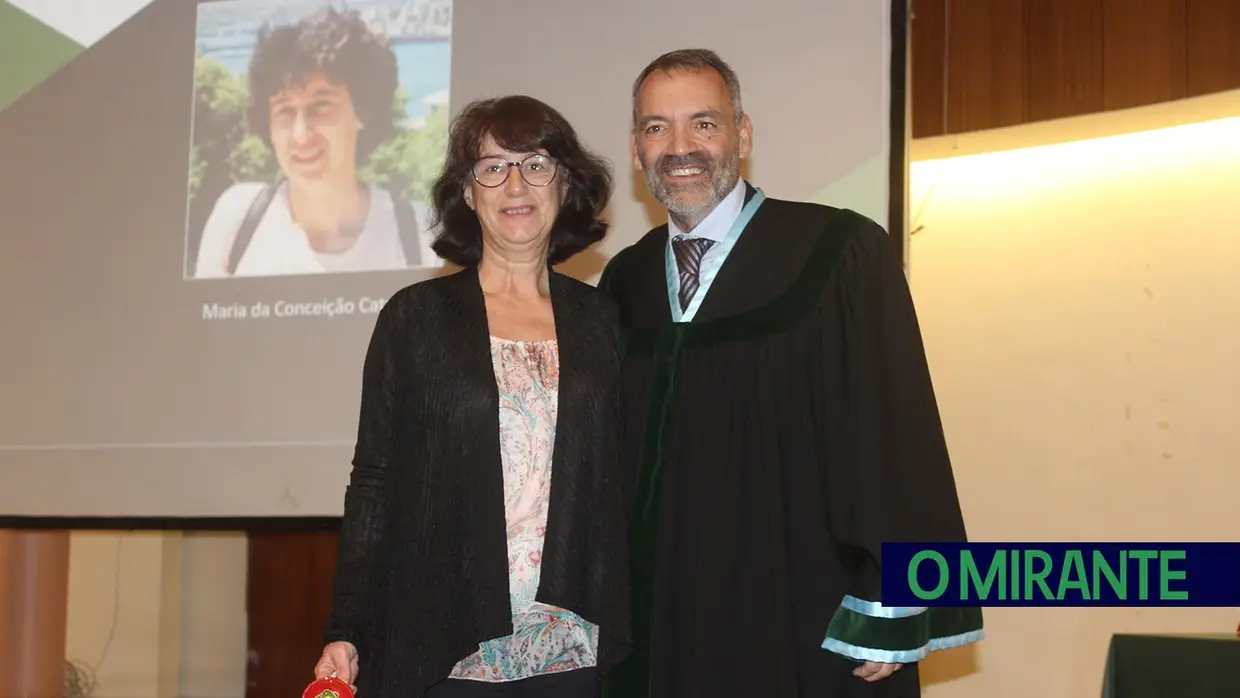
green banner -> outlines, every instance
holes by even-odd
[[[82,52],[84,47],[5,0],[0,0],[0,111],[16,102],[20,97],[42,82]]]

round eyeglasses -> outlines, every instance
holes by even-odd
[[[555,160],[545,155],[533,154],[517,162],[512,162],[500,157],[481,158],[473,167],[473,176],[480,185],[490,188],[499,186],[506,182],[512,167],[517,167],[520,175],[528,185],[541,187],[551,183],[557,172]]]

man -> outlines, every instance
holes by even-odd
[[[626,332],[625,441],[635,468],[633,543],[634,654],[605,683],[608,698],[789,698],[912,697],[920,694],[916,663],[930,651],[981,640],[981,610],[894,608],[880,604],[881,543],[888,541],[964,541],[965,530],[914,309],[894,242],[876,223],[845,209],[769,199],[739,176],[740,161],[750,154],[752,129],[734,72],[713,51],[685,50],[662,55],[643,71],[634,85],[633,159],[653,195],[667,208],[669,220],[614,257],[599,283],[619,304]]]

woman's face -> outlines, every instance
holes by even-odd
[[[563,173],[557,171],[555,162],[544,153],[532,152],[514,152],[499,147],[488,135],[483,141],[473,172],[467,181],[465,193],[466,201],[479,217],[486,245],[504,250],[516,250],[545,247],[561,204]],[[522,167],[506,167],[501,163],[523,163]]]
[[[312,76],[299,85],[286,88],[272,97],[269,102],[272,145],[279,164],[291,183],[310,187],[337,186],[347,180],[350,184],[356,169],[357,137],[362,125],[356,114],[348,88],[319,76]]]

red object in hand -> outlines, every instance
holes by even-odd
[[[302,698],[355,698],[355,694],[347,683],[335,677],[319,678],[309,684],[303,693]]]

